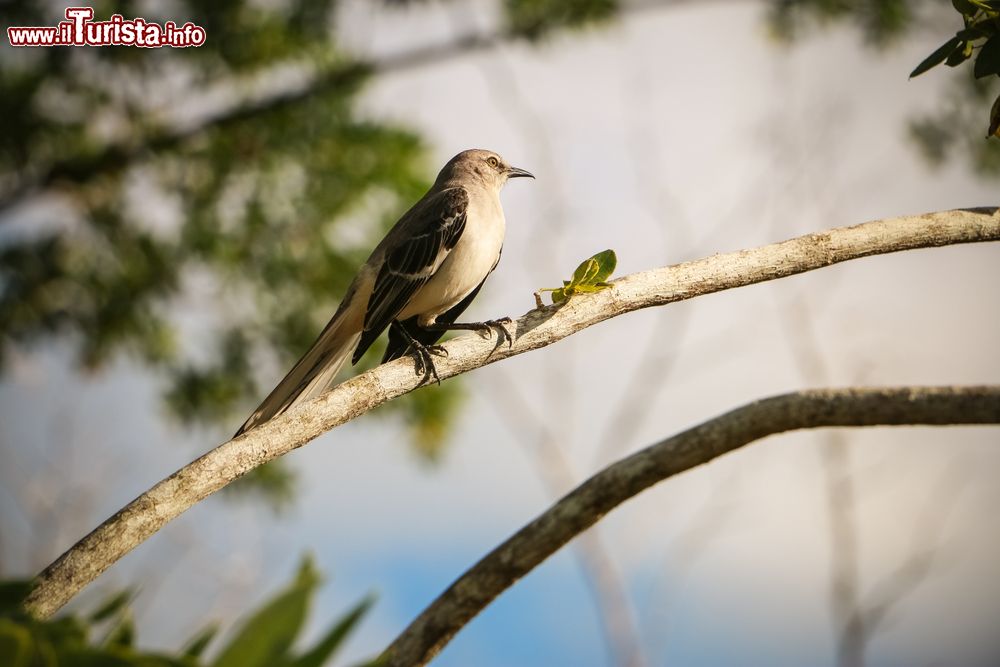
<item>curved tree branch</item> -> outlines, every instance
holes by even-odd
[[[629,275],[613,282],[613,288],[528,312],[509,327],[515,340],[509,349],[471,333],[445,343],[449,356],[435,361],[440,378],[445,379],[506,358],[552,344],[587,327],[628,312],[793,275],[856,258],[917,248],[1000,240],[1000,213],[997,208],[980,208],[881,220],[807,235],[770,245],[713,256],[690,262]],[[325,395],[296,408],[234,440],[222,444],[149,489],[78,542],[41,573],[25,607],[39,617],[50,616],[111,565],[185,510],[254,468],[298,448],[319,435],[419,386],[410,358],[403,358],[376,368],[340,384]]]
[[[817,390],[786,394],[750,403],[653,445],[610,466],[593,476],[469,569],[411,623],[376,662],[386,667],[425,665],[468,622],[502,592],[621,503],[653,485],[769,435],[800,429],[842,426],[1000,424],[1000,385],[968,388],[935,387]]]

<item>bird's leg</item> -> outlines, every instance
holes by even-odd
[[[464,330],[472,330],[485,335],[489,338],[494,330],[497,332],[497,343],[494,350],[498,348],[505,340],[510,348],[512,346],[513,338],[506,325],[510,324],[512,321],[510,317],[503,317],[497,319],[480,322],[464,323],[436,323],[425,325],[421,325],[423,329],[435,331]]]
[[[433,361],[432,356],[449,356],[447,351],[442,345],[425,345],[413,338],[406,328],[397,321],[393,321],[391,326],[402,335],[409,345],[409,351],[413,353],[415,358],[416,373],[422,376],[420,385],[425,383],[432,378],[440,386],[440,380]]]

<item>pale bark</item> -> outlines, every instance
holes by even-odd
[[[505,358],[552,344],[587,327],[628,312],[796,274],[853,259],[911,249],[1000,240],[1000,214],[996,208],[980,208],[881,220],[812,234],[753,249],[721,254],[690,262],[629,275],[615,281],[611,289],[575,297],[559,306],[550,306],[528,312],[509,327],[515,340],[509,349],[471,333],[447,342],[448,358],[434,358],[441,380]],[[27,603],[28,610],[40,617],[51,615],[120,558],[188,508],[255,467],[298,448],[323,433],[419,386],[411,358],[400,359],[348,380],[320,398],[296,408],[237,439],[222,444],[152,487],[77,543],[39,575],[38,584]]]

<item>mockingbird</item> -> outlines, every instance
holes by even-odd
[[[500,259],[506,223],[498,194],[509,178],[534,176],[527,171],[511,166],[493,151],[473,149],[459,153],[444,166],[432,187],[393,227],[358,272],[339,307],[314,344],[238,430],[236,436],[267,421],[296,404],[325,393],[349,356],[354,365],[388,326],[389,338],[383,363],[413,352],[416,359],[416,372],[426,379],[438,377],[430,355],[445,353],[436,343],[447,330],[497,330],[498,343],[511,337],[503,326],[510,318],[471,323],[456,323],[458,317],[470,304]]]

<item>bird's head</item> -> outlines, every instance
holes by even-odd
[[[498,192],[509,178],[528,177],[535,178],[532,174],[526,170],[511,166],[503,157],[493,151],[481,149],[472,149],[461,152],[450,160],[441,171],[437,179],[437,183],[442,185],[454,182],[457,184],[471,181],[477,181]]]

